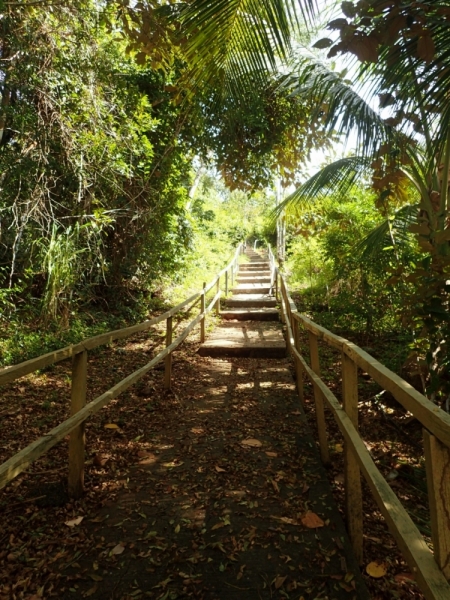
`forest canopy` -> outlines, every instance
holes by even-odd
[[[402,306],[402,326],[412,334],[411,358],[426,375],[429,393],[450,398],[448,362],[450,268],[449,233],[450,131],[448,25],[450,9],[446,1],[369,0],[320,4],[312,0],[191,0],[100,1],[83,0],[55,3],[26,0],[0,3],[0,172],[0,306],[5,323],[24,313],[44,326],[67,328],[81,307],[128,305],[158,293],[163,283],[173,285],[185,275],[188,262],[207,254],[198,247],[219,245],[224,256],[237,240],[235,222],[221,229],[217,220],[224,201],[243,193],[235,208],[241,216],[257,201],[259,213],[269,215],[275,204],[273,189],[297,188],[277,209],[282,221],[287,213],[289,232],[287,253],[298,266],[305,232],[321,244],[328,289],[343,290],[353,275],[366,304],[376,308],[375,296],[380,290],[393,315]],[[328,148],[337,139],[356,139],[354,151],[323,167],[308,179],[304,167],[313,150]],[[271,238],[266,222],[241,230],[239,235]],[[329,257],[333,246],[350,261],[347,273]],[[303,227],[307,220],[327,227]],[[339,237],[339,228],[345,228],[351,235]],[[211,177],[222,180],[208,186]]]

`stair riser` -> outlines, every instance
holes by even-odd
[[[257,287],[235,288],[231,291],[236,294],[258,294],[256,293],[265,294],[269,294],[270,290],[270,286],[266,286],[268,287]]]
[[[224,312],[221,312],[221,317],[225,320],[252,321],[279,321],[279,316],[278,312],[271,313],[257,312],[253,312],[249,311],[245,312],[239,312],[228,311]]]
[[[218,357],[235,357],[258,358],[268,359],[285,358],[286,356],[286,348],[246,348],[244,347],[240,348],[204,347],[200,347],[198,352],[201,356]]]
[[[240,265],[239,267],[239,271],[270,271],[270,267],[271,266],[266,263],[256,263],[252,265]]]
[[[224,305],[228,308],[246,308],[251,309],[252,307],[259,308],[259,307],[264,308],[276,308],[276,300],[253,300],[249,301],[243,300],[234,300],[230,299],[223,302]]]

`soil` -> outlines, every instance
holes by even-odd
[[[117,599],[233,598],[362,599],[368,597],[366,585],[374,599],[402,598],[423,599],[367,489],[365,496],[365,557],[361,570],[353,561],[339,512],[330,493],[329,479],[340,511],[343,505],[342,440],[330,414],[328,423],[333,462],[327,476],[318,458],[317,447],[293,389],[289,361],[202,358],[196,354],[198,343],[191,341],[174,354],[172,391],[163,390],[163,373],[158,369],[99,412],[87,425],[86,493],[80,501],[67,498],[67,440],[55,447],[0,492],[0,599],[74,598]],[[384,475],[396,471],[391,483],[427,536],[429,530],[419,425],[389,398],[377,396],[379,389],[361,374],[361,432]],[[1,462],[69,416],[70,365],[67,361],[3,387],[0,403]],[[164,340],[164,331],[157,329],[89,355],[89,401],[153,357]],[[323,377],[339,397],[340,359],[330,350],[321,347]],[[377,580],[365,574],[365,566],[372,561],[383,562],[388,572]],[[314,409],[311,389],[306,386],[307,417],[314,431]]]

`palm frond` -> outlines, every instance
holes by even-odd
[[[400,246],[405,243],[408,237],[409,226],[416,222],[417,218],[418,204],[407,204],[396,211],[393,217],[386,219],[368,233],[354,248],[355,255],[359,257],[361,261],[366,261],[372,259],[384,251],[385,248],[395,245]]]
[[[281,214],[286,208],[298,205],[304,205],[322,199],[327,195],[332,194],[338,194],[343,197],[364,173],[368,172],[370,165],[370,159],[359,156],[353,156],[340,159],[326,166],[310,178],[285,199],[274,211],[275,217]]]
[[[229,86],[231,82],[243,80],[249,71],[253,73],[274,71],[280,58],[286,59],[291,51],[291,39],[293,30],[298,27],[299,10],[304,19],[312,18],[317,0],[214,0],[194,0],[181,11],[182,31],[186,38],[184,49],[190,69],[189,75],[191,86],[195,88],[214,83],[217,87]]]
[[[315,103],[317,107],[315,117],[324,121],[326,129],[348,136],[351,131],[356,132],[358,146],[366,157],[372,155],[376,148],[395,134],[395,130],[385,123],[384,119],[377,113],[354,87],[338,73],[332,70],[313,56],[301,56],[294,65],[292,73],[283,80],[281,85],[290,88],[293,94],[300,95]]]

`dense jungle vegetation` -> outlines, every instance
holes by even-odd
[[[365,0],[326,3],[325,13],[313,0],[126,1],[73,0],[62,3],[1,0],[0,5],[0,347],[2,364],[9,364],[114,325],[139,319],[162,302],[181,298],[191,286],[196,288],[227,260],[237,242],[244,239],[275,242],[274,211],[287,226],[287,272],[301,291],[302,306],[331,328],[372,336],[388,331],[403,336],[405,356],[427,394],[449,408],[449,220],[450,129],[448,25],[450,10],[448,1]],[[330,149],[336,140],[355,139],[355,149],[313,174],[305,166],[313,149]],[[280,204],[280,188],[286,199]]]

